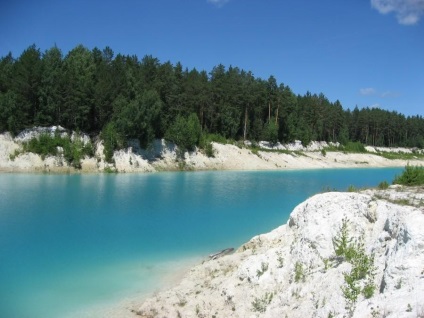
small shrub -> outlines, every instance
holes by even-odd
[[[368,299],[372,297],[374,295],[376,287],[371,281],[370,283],[365,285],[362,290],[362,293],[365,298]]]
[[[49,134],[41,134],[38,138],[34,138],[23,144],[23,151],[35,153],[41,156],[42,159],[49,155],[53,156],[57,156],[59,147],[63,149],[63,155],[67,163],[78,169],[81,168],[81,159],[85,156],[93,156],[94,152],[92,144],[89,141],[85,146],[77,134],[73,141],[68,137],[61,137],[58,133],[53,136]]]
[[[269,264],[264,262],[262,262],[261,265],[261,269],[259,270],[257,270],[257,276],[258,278],[264,274],[268,269]]]
[[[12,162],[13,161],[17,158],[15,157],[18,157],[20,154],[22,152],[17,149],[15,149],[15,150],[11,155],[10,153],[9,158]]]
[[[339,233],[336,237],[333,238],[333,248],[334,246],[336,256],[346,256],[348,250],[348,246],[352,243],[352,238],[349,238],[348,222],[347,218],[343,218],[345,219],[342,219],[342,224],[340,228]]]
[[[378,184],[378,189],[383,190],[388,189],[389,185],[387,181],[383,181]]]
[[[259,150],[260,149],[256,147],[252,147],[251,150],[252,154],[257,155],[259,157],[260,157]]]
[[[424,185],[424,167],[422,166],[414,166],[406,165],[405,169],[401,175],[396,176],[394,180],[393,179],[393,184],[397,184],[411,186]]]
[[[269,292],[268,292],[261,298],[255,298],[255,299],[252,303],[252,311],[257,311],[255,312],[263,313],[265,312],[267,307],[271,302],[273,298],[273,293]]]
[[[349,185],[348,189],[346,190],[349,192],[356,192],[359,190],[353,185]]]
[[[101,135],[100,135],[103,141],[104,148],[103,152],[105,156],[105,161],[109,163],[113,163],[113,159],[114,151],[118,149],[123,147],[125,143],[124,139],[120,133],[119,133],[117,128],[116,128],[114,123],[110,122],[104,126],[102,132],[101,130]]]
[[[284,258],[282,256],[281,252],[276,252],[278,264],[278,266],[276,267],[281,268],[284,266]]]
[[[215,152],[213,148],[212,142],[214,142],[223,144],[227,144],[227,139],[218,134],[212,134],[202,133],[202,134],[200,138],[199,147],[204,150],[207,157],[215,157]]]
[[[323,258],[322,261],[323,259],[324,266],[324,270],[326,271],[330,268],[331,264],[330,263],[330,259],[328,258]]]
[[[325,151],[327,150],[323,149],[321,151],[322,156],[325,157],[326,157],[327,152]]]
[[[117,173],[117,170],[110,167],[105,167],[103,171],[105,173]]]
[[[294,278],[295,282],[299,282],[301,279],[304,283],[305,279],[305,272],[303,266],[303,264],[299,262],[296,262],[295,265],[295,276]]]
[[[352,265],[351,271],[348,273],[344,273],[344,284],[341,288],[348,307],[350,311],[353,311],[356,302],[359,295],[361,294],[366,298],[371,298],[374,294],[376,287],[373,281],[375,276],[374,255],[369,256],[365,252],[364,244],[357,242],[353,242],[353,239],[349,237],[348,221],[345,217],[342,221],[339,234],[333,239],[333,245],[337,256],[341,256]],[[363,279],[367,278],[367,282],[363,284]]]
[[[215,154],[212,143],[210,142],[205,145],[205,150],[206,156],[210,158],[214,158],[215,156]]]
[[[345,152],[361,153],[365,153],[367,152],[364,145],[360,142],[348,142],[343,146],[341,146],[341,150],[342,150]]]

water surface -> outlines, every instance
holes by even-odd
[[[386,169],[357,169],[253,172],[215,172],[95,175],[62,175],[0,174],[0,317],[47,317],[64,317],[70,313],[106,302],[111,302],[132,294],[152,291],[159,286],[162,277],[172,271],[174,262],[204,256],[227,247],[237,247],[255,235],[269,231],[287,221],[289,214],[296,205],[308,197],[327,188],[345,190],[350,184],[357,187],[374,186],[384,180],[390,181],[403,169],[395,168]]]

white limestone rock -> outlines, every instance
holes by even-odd
[[[421,317],[424,312],[424,214],[422,201],[414,201],[416,206],[401,206],[383,199],[393,197],[407,200],[421,198],[424,188],[402,189],[392,187],[385,191],[369,190],[362,193],[327,193],[314,196],[295,208],[286,224],[269,233],[257,236],[239,248],[235,253],[216,260],[206,261],[189,272],[180,284],[169,290],[158,293],[146,301],[137,311],[141,317],[326,317]],[[373,296],[367,300],[362,294],[349,312],[341,287],[345,285],[344,276],[353,266],[342,258],[336,258],[332,239],[339,235],[342,219],[347,219],[351,237],[363,242],[367,255],[374,255],[375,275],[373,279],[376,288]]]

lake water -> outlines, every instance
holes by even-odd
[[[64,175],[0,174],[0,317],[27,317],[36,318],[63,317],[86,308],[155,290],[179,262],[199,258],[228,247],[237,247],[255,235],[267,232],[286,222],[293,208],[308,197],[325,189],[346,190],[349,185],[360,187],[375,186],[384,179],[389,182],[403,170],[399,168],[381,169],[360,169],[248,172],[210,172],[98,175]]]

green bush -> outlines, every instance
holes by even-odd
[[[201,126],[197,116],[194,112],[188,118],[178,115],[175,120],[175,121],[167,131],[165,135],[166,139],[175,143],[180,149],[180,156],[187,150],[191,151],[199,144],[201,135]]]
[[[339,234],[333,239],[333,245],[337,256],[340,256],[353,265],[349,273],[344,273],[345,284],[341,288],[344,296],[349,308],[352,309],[357,300],[358,296],[361,294],[366,298],[372,297],[376,289],[376,286],[373,281],[375,275],[374,256],[367,255],[363,244],[358,242],[353,242],[353,239],[349,237],[348,220],[343,218]],[[362,281],[367,278],[367,282],[361,284]]]
[[[299,262],[296,262],[295,265],[295,276],[294,278],[295,282],[299,282],[301,279],[304,283],[305,279],[305,271],[303,267],[303,264]]]
[[[205,155],[206,153],[207,157],[211,158],[215,157],[215,154],[212,143],[210,142],[208,143],[207,143],[204,149],[205,151]]]
[[[342,150],[346,152],[361,153],[365,153],[367,152],[364,145],[360,142],[347,142],[343,147],[342,145],[340,150]]]
[[[356,192],[359,190],[353,185],[349,185],[348,189],[346,190],[349,192]]]
[[[389,186],[388,182],[387,181],[383,181],[378,184],[378,189],[383,190],[387,189]]]
[[[401,175],[396,176],[394,180],[393,179],[393,184],[397,184],[411,186],[424,185],[424,167],[422,166],[414,166],[406,165],[405,169]]]
[[[63,155],[67,163],[78,169],[81,168],[81,159],[85,156],[92,156],[94,152],[91,142],[84,145],[77,134],[73,141],[73,143],[69,137],[61,137],[58,133],[53,136],[49,134],[41,134],[38,138],[34,138],[23,144],[23,151],[35,153],[41,156],[43,160],[48,155],[55,156],[59,155],[58,150],[60,146],[63,150]]]
[[[264,297],[260,298],[256,297],[252,303],[252,311],[255,311],[261,313],[265,313],[268,305],[270,304],[274,296],[272,292],[267,292],[262,296]]]
[[[104,127],[101,133],[101,137],[103,141],[104,148],[103,152],[105,156],[105,161],[109,163],[113,163],[113,157],[114,151],[124,146],[124,139],[118,131],[115,124],[111,122],[104,126]]]
[[[216,155],[215,154],[212,143],[213,142],[224,144],[228,143],[227,142],[227,139],[218,134],[214,134],[202,133],[199,143],[199,147],[204,150],[206,155],[209,157],[213,157]]]

